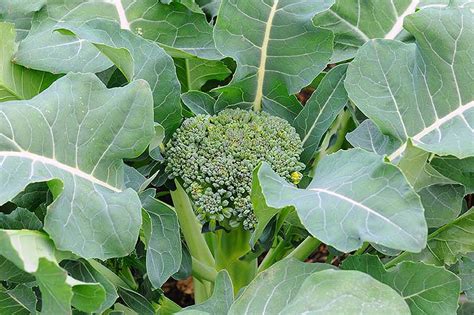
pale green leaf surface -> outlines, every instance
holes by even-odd
[[[424,264],[423,263],[403,262],[388,272],[383,276],[382,281],[396,290],[407,302],[413,315],[422,315],[426,314],[435,315],[441,315],[456,314],[457,305],[460,289],[460,280],[456,275],[442,267],[438,267]]]
[[[463,203],[463,199],[465,191],[464,187],[460,185],[432,185],[422,189],[418,193],[420,196],[425,212],[425,217],[427,221],[428,227],[439,227],[445,224],[447,224],[456,219],[461,212]]]
[[[15,101],[0,103],[0,205],[10,200],[30,183],[58,179],[62,182],[55,200],[49,207],[45,220],[44,227],[59,249],[71,251],[84,257],[106,258],[126,255],[134,248],[141,222],[140,203],[137,194],[130,189],[123,190],[123,158],[133,158],[143,152],[154,133],[152,117],[152,100],[148,85],[143,80],[135,81],[124,88],[108,89],[93,74],[69,74],[54,83],[51,87],[30,101]]]
[[[302,140],[304,150],[301,156],[302,162],[307,162],[313,157],[317,150],[323,136],[340,112],[348,102],[347,94],[344,87],[344,82],[347,65],[341,65],[332,69],[323,79],[316,90],[309,99],[294,121],[294,125]]]
[[[474,193],[474,157],[471,157],[463,159],[458,159],[451,156],[445,157],[435,157],[431,162],[431,166],[440,173],[446,177],[465,186],[466,190],[466,193]]]
[[[154,315],[155,311],[152,304],[144,297],[138,293],[130,289],[127,289],[123,287],[118,287],[118,292],[124,303],[139,315]]]
[[[265,104],[270,107],[275,106],[272,102],[275,87],[282,83],[284,87],[277,97],[295,93],[308,84],[322,71],[328,62],[332,52],[333,34],[329,31],[314,27],[311,20],[314,15],[328,9],[332,5],[333,0],[318,1],[274,0],[244,1],[224,0],[221,4],[216,25],[214,29],[214,36],[217,48],[223,55],[234,58],[237,63],[237,69],[232,82],[230,86],[220,90],[219,102],[235,104],[239,102],[241,107],[265,108]]]
[[[326,28],[334,32],[335,36],[335,42],[334,53],[330,61],[334,63],[353,58],[359,48],[372,38],[385,38],[394,39],[402,32],[404,17],[414,12],[420,0],[403,0],[391,1],[369,0],[362,1],[358,0],[336,0],[336,2],[328,11],[318,14],[313,20],[315,25],[321,27]]]
[[[72,314],[71,309],[71,304],[78,309],[87,312],[93,312],[102,304],[105,298],[105,290],[99,283],[84,283],[68,276],[66,272],[58,264],[56,256],[57,252],[52,241],[44,234],[40,232],[27,230],[0,230],[0,255],[6,258],[22,270],[35,276],[38,285],[42,294],[42,313],[47,314]]]
[[[146,233],[146,265],[148,277],[150,281],[155,288],[159,288],[167,281],[169,277],[176,273],[179,269],[181,265],[182,254],[181,243],[180,229],[177,216],[174,210],[164,203],[154,198],[149,197],[143,200],[142,205],[150,219],[150,225],[149,233]]]
[[[314,273],[305,279],[295,297],[279,314],[326,314],[329,312],[336,314],[369,314],[378,315],[382,313],[391,314],[410,314],[410,310],[401,296],[390,287],[377,281],[367,274],[357,271],[326,270],[320,272]]]
[[[259,168],[256,168],[253,172],[252,177],[252,181],[251,198],[252,204],[254,211],[255,216],[257,220],[257,224],[251,235],[250,242],[252,249],[262,235],[266,227],[273,217],[279,213],[284,211],[286,209],[275,208],[268,206],[265,199],[259,179]],[[287,210],[292,209],[289,206]]]
[[[462,282],[462,290],[470,301],[474,301],[474,255],[472,252],[469,256],[464,257],[460,260],[459,269],[459,276]]]
[[[8,290],[1,286],[0,287],[0,313],[5,314],[23,315],[27,315],[36,313],[36,296],[31,288],[21,284],[12,289]]]
[[[34,281],[34,277],[31,275],[25,272],[19,268],[13,263],[2,256],[0,256],[0,281],[8,281],[12,283],[25,283],[29,282]]]
[[[159,43],[161,47],[167,47],[177,49],[191,55],[206,59],[216,60],[224,58],[217,50],[214,43],[212,26],[208,23],[204,14],[194,12],[184,5],[180,3],[174,2],[167,4],[161,3],[154,0],[124,0],[123,5],[132,31],[145,38]]]
[[[382,157],[358,148],[327,155],[318,165],[314,179],[306,189],[298,189],[279,177],[264,163],[259,171],[259,181],[268,206],[279,208],[294,205],[303,224],[311,234],[325,243],[341,251],[348,252],[359,248],[364,241],[375,243],[389,248],[419,252],[426,246],[427,228],[420,199],[407,182],[404,176],[398,168],[383,161]]]
[[[452,222],[440,228],[431,234],[429,236],[426,248],[420,254],[407,254],[405,260],[422,261],[429,264],[440,265],[451,265],[457,262],[458,259],[466,254],[474,251],[474,207]]]
[[[15,35],[15,29],[13,24],[7,23],[0,23],[0,36],[1,40],[0,45],[0,102],[18,99],[29,99],[36,95],[49,86],[53,81],[57,77],[49,73],[31,70],[15,64],[11,61],[16,50]]]
[[[56,31],[58,22],[64,22],[73,23],[79,25],[96,18],[100,18],[117,21],[118,15],[114,5],[105,1],[77,0],[49,0],[46,5],[34,16],[31,29],[26,37],[20,44],[14,61],[26,67],[56,73],[66,73],[70,71],[77,72],[99,72],[108,68],[113,65],[107,58],[100,53],[98,49],[91,44],[65,34]]]
[[[474,155],[474,142],[464,140],[474,138],[473,120],[474,114],[474,90],[471,83],[474,66],[470,53],[474,46],[474,15],[469,9],[425,9],[405,18],[404,26],[416,39],[416,44],[405,44],[397,41],[383,40],[372,40],[359,50],[355,59],[349,66],[345,86],[350,98],[363,113],[374,121],[383,133],[401,140],[404,144],[388,157],[392,160],[398,158],[406,148],[406,141],[410,138],[413,144],[421,149],[441,155],[453,155],[461,158]]]
[[[98,283],[102,286],[105,291],[106,296],[104,301],[99,307],[95,309],[95,312],[99,313],[104,311],[109,308],[114,304],[118,297],[117,290],[113,284],[99,271],[95,269],[87,262],[83,260],[76,261],[67,261],[62,267],[67,270],[70,275],[76,279],[86,283]]]
[[[0,13],[18,13],[25,14],[38,11],[46,4],[47,0],[3,0],[0,4]]]
[[[212,296],[204,302],[196,305],[190,306],[177,313],[178,314],[192,314],[197,311],[207,314],[215,315],[228,314],[230,308],[233,301],[233,288],[231,279],[227,271],[223,270],[218,273],[218,274],[216,279]]]
[[[198,58],[176,58],[175,61],[177,75],[181,84],[183,92],[194,90],[200,90],[208,80],[216,80],[221,81],[227,78],[232,73],[223,62],[214,60],[206,60]]]
[[[209,115],[214,115],[214,108],[215,100],[209,94],[199,91],[189,91],[181,95],[181,98],[184,104],[196,115],[200,114]]]
[[[370,119],[366,119],[354,130],[346,135],[346,139],[352,146],[357,148],[361,148],[367,151],[376,153],[380,155],[387,155],[395,151],[401,144],[400,140],[386,135],[382,134],[378,127]]]
[[[164,127],[168,137],[180,125],[182,117],[181,113],[180,96],[180,88],[175,69],[172,59],[157,44],[142,38],[134,34],[127,30],[122,30],[117,23],[105,20],[96,20],[84,24],[79,27],[69,24],[61,24],[56,27],[67,29],[72,32],[79,38],[96,45],[104,54],[110,58],[125,75],[134,80],[141,79],[147,81],[152,90],[154,106],[154,120]]]
[[[407,302],[413,315],[420,315],[431,314],[436,315],[455,314],[456,312],[460,286],[460,280],[455,274],[443,268],[422,263],[404,262],[387,271],[378,257],[371,255],[363,255],[359,256],[350,256],[344,261],[341,267],[346,270],[356,270],[364,272],[395,289]]]
[[[9,214],[1,213],[0,211],[0,229],[5,229],[18,230],[23,229],[36,230],[40,230],[42,227],[42,223],[34,213],[26,209],[22,208],[17,208]]]
[[[323,270],[332,268],[332,266],[324,264],[313,264],[305,263],[292,259],[287,259],[277,263],[268,269],[258,274],[256,278],[245,288],[230,308],[229,315],[238,314],[238,315],[247,314],[278,314],[292,301],[294,301],[303,282],[307,277],[316,272]]]

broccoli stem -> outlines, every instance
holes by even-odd
[[[178,181],[175,181],[177,189],[175,191],[171,191],[171,195],[173,202],[184,238],[188,246],[191,256],[203,264],[213,268],[215,264],[214,259],[201,232],[201,226],[195,215],[190,201],[186,193],[181,186]],[[211,283],[206,281],[204,282],[195,278],[194,284],[195,292],[195,299],[197,303],[205,301],[211,295]]]
[[[290,258],[294,258],[303,261],[310,256],[321,243],[322,242],[312,236],[308,236],[305,240],[296,247],[287,257]]]
[[[239,259],[251,250],[249,243],[250,237],[250,232],[240,228],[236,228],[228,232],[222,230],[216,231],[217,240],[215,252],[216,256],[216,269],[219,270],[226,269],[228,272],[232,280],[235,294],[243,287],[249,284],[255,277],[257,270],[257,259],[247,260]]]
[[[259,273],[265,270],[271,266],[277,261],[283,257],[288,246],[287,241],[284,239],[280,241],[276,247],[270,249],[263,260],[258,269],[258,273]]]

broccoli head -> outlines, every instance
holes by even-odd
[[[202,223],[209,222],[211,228],[216,225],[236,227],[242,224],[245,229],[253,229],[256,223],[250,198],[253,171],[260,162],[265,161],[281,176],[294,183],[298,182],[302,176],[300,172],[306,167],[298,159],[303,150],[301,140],[295,129],[287,121],[264,112],[256,112],[237,109],[227,109],[216,115],[199,115],[186,119],[167,144],[165,156],[167,161],[166,171],[171,178],[179,178],[194,204],[196,215]]]

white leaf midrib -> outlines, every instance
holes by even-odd
[[[264,37],[262,43],[260,58],[260,62],[257,73],[257,82],[256,95],[253,104],[253,108],[258,111],[261,110],[262,105],[261,104],[263,96],[263,86],[265,77],[266,65],[268,46],[270,39],[270,35],[272,27],[274,17],[277,11],[279,0],[274,0],[273,4],[271,7],[268,18],[265,28]]]
[[[121,0],[112,0],[114,5],[115,5],[117,12],[119,16],[120,21],[120,25],[122,29],[130,30],[130,24],[127,18],[125,10],[122,4]]]
[[[79,169],[62,163],[54,159],[35,154],[27,151],[0,151],[0,157],[14,157],[28,159],[36,163],[40,163],[52,166],[56,168],[64,171],[78,177],[82,178],[95,184],[99,185],[115,192],[121,192],[122,190],[107,183],[95,177],[91,174],[85,172]]]
[[[456,117],[460,116],[466,111],[474,107],[474,100],[468,103],[459,107],[445,116],[441,118],[436,120],[434,123],[420,131],[420,132],[413,136],[411,138],[415,144],[421,142],[422,138],[426,136],[435,130],[439,129],[442,125]],[[405,141],[405,143],[389,156],[388,158],[392,161],[397,158],[405,151],[407,145]]]
[[[414,13],[420,1],[418,0],[412,0],[408,7],[407,8],[403,13],[403,14],[398,17],[395,23],[390,31],[386,34],[384,38],[387,39],[395,39],[396,36],[403,30],[403,26],[404,18],[408,15]]]
[[[345,196],[341,194],[327,189],[321,188],[310,188],[309,190],[313,191],[318,193],[319,192],[334,196],[335,197],[345,201],[351,204],[368,212],[368,213],[373,215],[381,219],[391,225],[395,227],[400,231],[401,231],[407,236],[411,239],[418,243],[419,241],[409,233],[406,231],[400,226],[386,217],[376,211],[365,205],[355,200]]]

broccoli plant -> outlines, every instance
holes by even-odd
[[[474,4],[470,1],[240,0],[172,1],[140,0],[1,0],[0,5],[0,269],[0,314],[323,314],[471,314],[474,307],[474,180]],[[179,292],[177,283],[190,285],[191,297]]]

